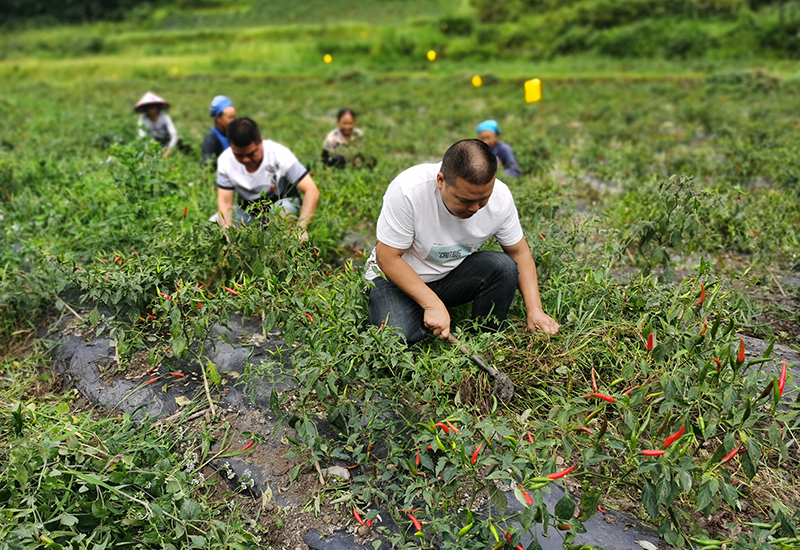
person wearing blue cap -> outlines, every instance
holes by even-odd
[[[205,163],[212,159],[216,165],[216,159],[229,147],[229,144],[226,133],[229,123],[236,118],[236,110],[231,100],[222,94],[214,97],[211,103],[209,111],[209,115],[214,118],[214,125],[205,136],[202,146],[202,162]]]
[[[476,131],[478,138],[489,146],[495,154],[503,167],[505,175],[512,177],[518,177],[522,174],[519,165],[515,157],[511,146],[506,143],[499,141],[498,137],[501,133],[497,121],[493,120],[485,120],[476,127]]]

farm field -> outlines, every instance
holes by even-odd
[[[201,361],[210,327],[238,312],[259,319],[265,333],[277,328],[291,351],[296,390],[273,397],[296,431],[294,453],[309,465],[293,474],[293,484],[315,475],[312,464],[359,463],[369,468],[339,492],[352,494],[330,513],[352,518],[353,507],[373,521],[382,509],[405,529],[386,537],[397,547],[503,548],[495,533],[511,515],[467,516],[464,495],[500,502],[498,485],[530,493],[533,504],[516,518],[528,533],[548,532],[569,544],[598,506],[622,510],[654,525],[667,545],[701,548],[798,548],[800,489],[795,364],[778,391],[780,370],[759,371],[775,348],[800,351],[798,256],[800,85],[789,62],[559,59],[534,64],[524,60],[428,63],[422,55],[397,65],[358,61],[358,48],[336,55],[330,67],[321,61],[327,36],[310,46],[262,44],[250,53],[280,58],[276,64],[211,61],[200,32],[149,51],[159,34],[142,30],[140,43],[122,32],[103,39],[121,43],[116,52],[46,59],[22,33],[16,55],[0,60],[0,384],[0,548],[206,547],[209,543],[249,548],[289,544],[280,509],[268,511],[251,497],[231,490],[207,467],[225,422],[209,417],[196,432],[178,422],[157,427],[107,409],[95,409],[50,371],[51,330],[58,318],[83,334],[113,337],[117,349],[110,375],[126,376],[139,361],[155,366],[172,358]],[[491,383],[450,345],[430,337],[412,348],[367,323],[367,286],[358,267],[372,245],[383,193],[397,173],[419,162],[436,162],[453,141],[472,136],[477,122],[496,118],[526,173],[508,182],[538,268],[543,305],[562,326],[556,337],[527,333],[520,299],[501,333],[472,335],[467,310],[454,315],[460,339],[515,381],[515,399],[507,406],[491,401]],[[208,219],[216,207],[214,173],[199,163],[199,145],[210,124],[208,102],[217,93],[231,96],[239,114],[258,120],[266,137],[287,145],[310,170],[322,193],[307,245],[297,241],[292,218],[275,217],[266,231],[254,226],[233,232],[229,243]],[[366,135],[362,152],[379,160],[375,169],[329,169],[318,160],[322,141],[341,107],[352,106]],[[162,160],[157,147],[137,137],[132,105],[148,89],[173,102],[170,113],[189,150]],[[541,509],[542,476],[573,467],[565,482],[573,496],[552,516]],[[525,105],[521,83],[534,75],[544,79],[544,101]],[[340,432],[336,440],[318,438],[310,420],[321,415]],[[400,409],[408,412],[402,434],[381,415]],[[325,505],[342,494],[319,489],[307,496]],[[214,365],[204,368],[213,397],[220,391]],[[741,336],[766,343],[739,356]],[[422,523],[419,535],[403,511],[413,507]],[[451,437],[433,424],[446,420],[461,429]],[[379,441],[388,444],[385,457],[369,453]],[[508,549],[517,546],[521,532],[509,531]],[[346,24],[368,33],[372,20]],[[185,412],[199,410],[207,400],[203,394]],[[266,374],[256,363],[243,378]],[[248,50],[237,45],[232,56],[245,60]],[[483,87],[471,86],[472,74],[483,74]]]

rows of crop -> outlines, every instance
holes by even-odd
[[[797,454],[795,411],[776,409],[780,384],[761,379],[754,368],[760,360],[740,359],[731,347],[736,331],[756,321],[747,296],[726,286],[722,263],[681,264],[688,276],[677,286],[655,283],[652,272],[672,283],[671,271],[692,254],[709,257],[719,249],[756,269],[789,267],[795,260],[798,210],[793,179],[798,170],[791,116],[799,103],[795,86],[759,75],[709,82],[561,82],[549,84],[546,104],[525,107],[517,86],[498,82],[477,90],[456,79],[379,80],[364,75],[340,80],[169,80],[156,89],[174,102],[172,113],[185,140],[196,147],[209,122],[203,111],[217,89],[233,97],[240,112],[262,121],[266,135],[288,145],[310,166],[323,194],[308,246],[291,239],[291,218],[273,220],[268,231],[252,228],[234,232],[229,243],[207,219],[214,208],[213,175],[190,154],[161,159],[152,145],[135,139],[130,105],[149,83],[102,81],[93,86],[7,85],[0,109],[8,122],[0,131],[0,210],[3,215],[0,284],[3,330],[8,334],[53,306],[98,307],[88,318],[107,316],[123,359],[147,347],[154,365],[168,353],[190,359],[214,322],[237,311],[264,316],[265,328],[280,327],[288,343],[300,342],[293,359],[300,387],[293,418],[300,449],[319,461],[334,458],[370,465],[351,501],[369,521],[376,518],[375,498],[410,532],[394,539],[427,544],[441,533],[454,548],[486,548],[504,522],[515,517],[532,533],[559,527],[568,540],[583,527],[569,498],[552,519],[538,499],[559,459],[585,487],[584,520],[607,497],[633,498],[671,544],[688,544],[689,538],[710,535],[693,518],[748,501],[757,515],[791,534],[790,506],[767,509],[769,498],[753,477],[774,483]],[[540,270],[543,304],[563,326],[558,338],[530,337],[512,320],[522,318],[521,303],[514,304],[511,325],[502,334],[463,338],[470,347],[510,373],[518,385],[517,399],[509,409],[493,410],[485,385],[454,350],[432,339],[409,351],[392,334],[366,326],[366,286],[356,265],[331,266],[332,253],[347,254],[338,241],[355,229],[370,237],[386,185],[400,170],[416,162],[437,160],[450,142],[471,135],[476,121],[494,116],[531,174],[511,183],[527,235]],[[335,171],[321,168],[316,159],[336,108],[355,107],[377,169]],[[464,490],[492,497],[500,516],[466,517],[457,511]],[[318,439],[311,417],[321,406],[343,439],[332,441]],[[508,515],[496,484],[519,488],[523,514]],[[369,449],[381,441],[389,447],[380,460]],[[397,407],[407,412],[397,423],[384,421]],[[447,420],[460,431],[455,435],[433,425]],[[415,508],[420,531],[402,511]],[[461,311],[455,317],[460,330],[471,325]],[[668,434],[682,432],[667,446]]]

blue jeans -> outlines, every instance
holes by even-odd
[[[292,213],[297,214],[300,210],[300,199],[295,197],[296,198],[285,198],[277,201],[271,205],[270,210],[274,209],[281,209],[285,213]],[[236,204],[233,209],[234,216],[236,224],[249,225],[256,221],[256,217],[245,211],[240,205]],[[268,224],[268,217],[264,219]]]
[[[427,284],[443,302],[446,307],[453,307],[472,302],[472,319],[482,319],[483,328],[495,331],[506,317],[518,285],[518,268],[516,262],[504,252],[483,251],[471,254],[443,278]],[[370,292],[370,304],[369,321],[378,327],[385,322],[387,326],[394,327],[410,344],[421,340],[428,332],[423,323],[424,313],[422,307],[390,281],[382,277],[374,279],[375,286]],[[491,314],[497,322],[488,318]]]

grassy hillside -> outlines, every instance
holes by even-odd
[[[459,70],[490,72],[501,76],[530,74],[533,63],[580,65],[585,58],[596,64],[619,59],[618,69],[640,59],[667,61],[668,72],[706,72],[735,65],[791,60],[800,55],[800,3],[788,2],[758,4],[737,0],[683,0],[668,5],[656,0],[584,0],[562,3],[517,0],[489,4],[483,1],[433,2],[388,0],[384,2],[264,2],[254,1],[233,3],[201,3],[190,7],[178,2],[147,12],[133,13],[126,22],[38,28],[3,33],[0,37],[0,74],[7,77],[42,74],[47,79],[69,76],[157,78],[170,74],[330,74],[342,68],[388,72],[432,70],[451,72],[456,62]],[[436,69],[424,57],[430,49],[438,52]],[[325,53],[334,55],[334,65],[323,68],[321,61]],[[437,66],[450,63],[449,70]]]
[[[300,2],[289,0],[242,0],[231,2],[188,2],[184,1],[168,2],[152,14],[151,21],[157,28],[168,29],[201,27],[246,27],[268,25],[329,25],[344,22],[357,22],[381,25],[396,23],[418,18],[442,17],[454,11],[469,10],[470,6],[466,0],[369,0],[356,2],[347,0],[309,0]]]

